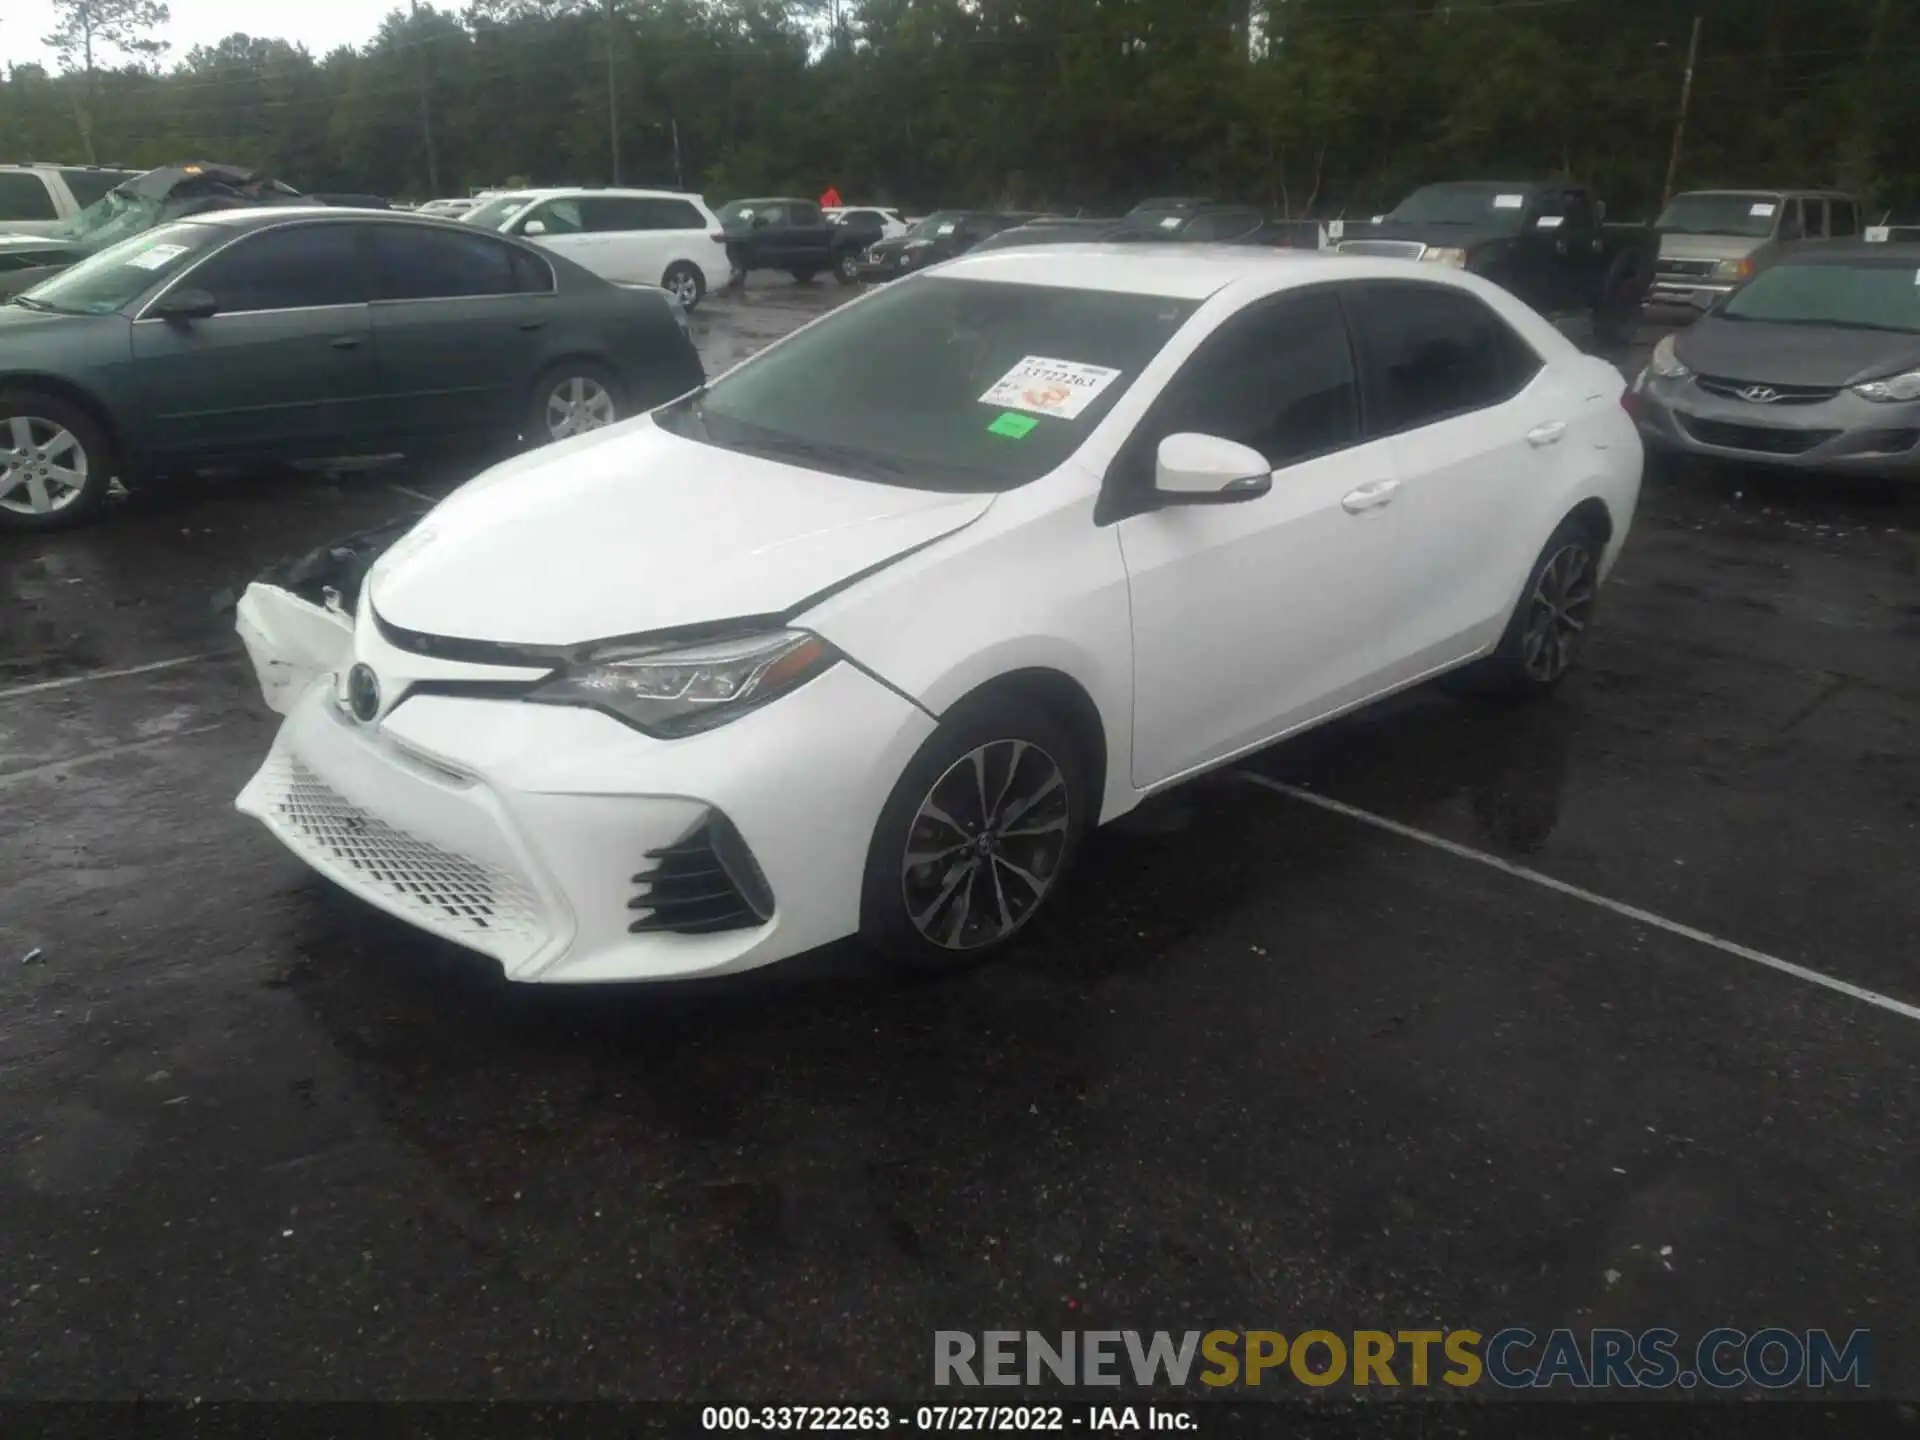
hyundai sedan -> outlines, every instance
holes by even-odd
[[[255,584],[240,604],[240,628],[284,725],[238,804],[322,875],[418,927],[488,954],[515,981],[650,980],[742,970],[858,933],[909,967],[976,961],[1021,934],[1056,892],[1087,832],[1180,781],[1440,672],[1474,666],[1481,683],[1538,695],[1568,673],[1634,514],[1643,455],[1615,373],[1492,284],[1388,261],[1222,250],[1083,246],[969,256],[842,306],[704,388],[647,415],[506,463],[458,490],[373,562],[357,592]]]
[[[1870,244],[1819,247],[1764,271],[1683,332],[1661,339],[1629,398],[1648,445],[1656,454],[1708,456],[1854,475],[1920,479],[1920,244]]]

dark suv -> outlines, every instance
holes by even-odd
[[[736,273],[742,275],[755,270],[787,270],[801,284],[830,269],[845,284],[856,279],[854,265],[840,263],[843,257],[856,257],[866,244],[861,235],[831,224],[815,201],[791,197],[734,200],[718,210],[729,258]]]

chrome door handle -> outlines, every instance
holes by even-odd
[[[1383,506],[1391,502],[1399,490],[1401,482],[1394,480],[1380,480],[1363,485],[1346,494],[1341,501],[1342,507],[1349,513],[1357,514]]]
[[[1530,445],[1539,448],[1557,443],[1564,437],[1567,428],[1564,422],[1553,421],[1541,424],[1528,432],[1526,438]]]

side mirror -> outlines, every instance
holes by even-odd
[[[1189,432],[1172,434],[1161,441],[1156,452],[1155,491],[1163,504],[1224,504],[1256,499],[1272,489],[1271,467],[1259,450],[1215,436]]]
[[[525,222],[521,229],[521,235],[531,238],[542,236],[547,233],[547,228],[543,221],[536,219]]]
[[[155,302],[148,313],[153,316],[179,322],[209,318],[217,313],[218,307],[216,300],[208,291],[196,288],[173,290]]]

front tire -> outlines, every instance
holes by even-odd
[[[798,268],[789,272],[795,284],[805,285],[811,282],[817,272],[814,268]]]
[[[0,531],[48,531],[78,525],[94,517],[106,502],[116,462],[105,428],[84,408],[58,396],[30,389],[0,391]]]
[[[1556,687],[1571,667],[1591,623],[1597,596],[1598,568],[1604,546],[1591,522],[1570,516],[1554,533],[1539,556],[1497,649],[1479,667],[1486,688],[1518,700],[1543,696]]]
[[[867,942],[908,970],[932,975],[970,967],[1008,945],[1051,898],[1089,823],[1091,806],[1084,763],[1072,733],[1048,712],[1019,699],[988,695],[953,708],[907,766],[876,823],[862,882],[861,934]]]
[[[624,393],[617,379],[604,367],[588,361],[572,361],[551,367],[536,383],[531,394],[523,434],[528,445],[542,445],[615,424],[624,414]]]
[[[684,310],[690,313],[697,307],[705,293],[705,281],[699,269],[688,262],[676,262],[668,267],[662,278],[661,286],[680,302]]]
[[[860,277],[860,256],[858,251],[850,249],[843,252],[835,262],[835,277],[841,285],[851,285],[857,283]]]

